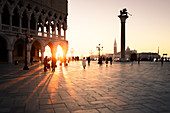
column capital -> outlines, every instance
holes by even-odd
[[[129,17],[126,15],[122,16],[122,15],[117,16],[120,18],[121,22],[124,22],[125,23],[127,18]]]

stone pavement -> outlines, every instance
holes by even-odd
[[[100,66],[95,62],[91,62],[91,66],[87,66],[85,70],[82,68],[81,62],[71,62],[68,67],[64,67],[58,66],[54,73],[49,70],[46,72],[43,71],[43,64],[35,64],[30,67],[30,70],[22,70],[23,65],[18,65],[18,66],[6,64],[0,64],[0,113],[170,113],[170,63],[164,63],[162,67],[160,63],[148,62],[141,62],[141,64],[134,63],[132,66],[130,62],[126,63],[121,63],[117,62],[107,66],[105,64]]]

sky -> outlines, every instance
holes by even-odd
[[[160,55],[167,53],[169,57],[170,55],[170,9],[169,4],[170,6],[170,0],[68,0],[68,20],[67,39],[69,42],[69,54],[71,49],[75,52],[73,55],[77,55],[81,57],[85,56],[89,56],[91,51],[95,54],[99,54],[96,48],[100,43],[103,48],[102,54],[113,53],[114,41],[116,39],[118,51],[120,51],[120,41],[121,43],[120,37],[121,25],[120,20],[118,16],[123,8],[126,8],[129,13],[133,15],[126,20],[126,30],[125,41],[126,39],[125,47],[129,46],[131,50],[137,50],[138,53],[143,52],[158,52],[158,46]]]

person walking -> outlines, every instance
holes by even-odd
[[[90,65],[90,55],[87,59],[88,61],[88,65]]]
[[[163,66],[163,62],[164,58],[162,56],[161,58],[161,63]]]
[[[82,64],[82,65],[85,70],[86,65],[86,61],[85,57],[83,57]]]
[[[52,59],[52,72],[55,72],[56,62],[56,58],[54,56]]]
[[[44,59],[44,70],[46,73],[47,69],[47,64],[48,62],[47,55]]]
[[[110,65],[112,65],[112,60],[113,62],[112,57],[110,57],[109,61],[110,59]]]
[[[140,55],[138,58],[138,64],[140,64]]]
[[[106,66],[108,66],[108,58],[107,56],[105,63],[106,61]]]

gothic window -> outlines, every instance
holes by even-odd
[[[35,20],[34,14],[32,14],[31,17],[30,25],[30,29],[35,30],[36,21]]]
[[[19,27],[19,17],[18,10],[19,9],[15,8],[13,13],[12,20],[12,26],[16,26]]]
[[[24,28],[28,28],[28,20],[27,15],[25,10],[23,13],[22,24],[23,29]]]
[[[7,5],[5,5],[3,9],[2,18],[2,24],[5,24],[9,25],[10,24],[9,20],[10,16],[9,11]]]

